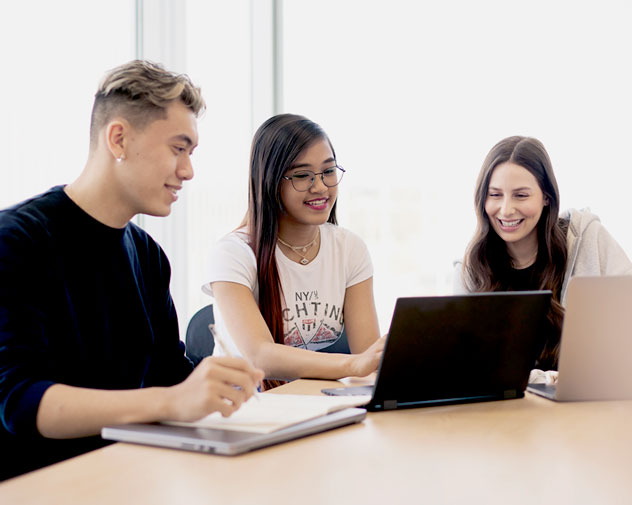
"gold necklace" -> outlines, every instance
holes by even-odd
[[[514,269],[522,269],[527,268],[533,264],[537,258],[538,252],[538,250],[536,250],[527,261],[520,264],[513,259],[511,260],[511,264]]]
[[[317,229],[317,232],[313,240],[307,244],[300,246],[293,246],[283,240],[278,235],[278,241],[290,249],[296,254],[301,257],[300,263],[303,265],[307,265],[310,261],[306,257],[308,253],[316,242],[319,236],[319,229]]]

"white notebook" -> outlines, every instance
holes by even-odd
[[[371,400],[371,395],[357,396],[343,396],[335,397],[329,396],[278,394],[259,394],[258,398],[252,397],[238,410],[229,417],[225,418],[220,413],[216,412],[194,422],[167,422],[163,424],[201,428],[211,428],[259,433],[270,433],[292,425],[350,407],[363,406]]]

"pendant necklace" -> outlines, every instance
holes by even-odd
[[[319,236],[319,229],[317,229],[317,232],[313,240],[306,244],[301,246],[293,246],[283,240],[282,240],[280,236],[277,237],[279,242],[290,249],[296,254],[301,257],[300,262],[302,265],[306,265],[311,261],[306,258],[307,254],[315,244]]]

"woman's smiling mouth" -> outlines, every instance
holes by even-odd
[[[312,209],[317,210],[322,210],[326,209],[328,204],[329,198],[320,198],[304,202],[304,204]]]
[[[520,219],[510,220],[507,220],[497,219],[498,222],[500,227],[503,231],[512,231],[516,229],[524,220],[524,218]]]

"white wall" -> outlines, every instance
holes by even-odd
[[[632,73],[630,68],[632,3],[623,1],[552,1],[509,2],[501,0],[426,2],[395,0],[387,2],[370,0],[322,1],[295,0],[284,3],[284,104],[287,111],[302,113],[322,124],[333,141],[341,164],[348,170],[339,197],[341,223],[361,234],[369,244],[374,260],[378,310],[383,333],[387,330],[396,296],[451,292],[452,260],[461,256],[474,230],[473,193],[477,173],[488,150],[500,139],[514,134],[538,137],[546,146],[553,162],[561,192],[562,207],[590,207],[631,255],[632,239],[626,208],[632,162],[627,153],[632,142]]]

